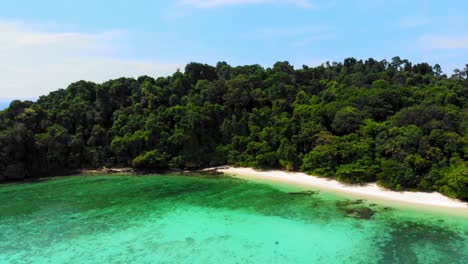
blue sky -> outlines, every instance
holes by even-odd
[[[4,101],[0,101],[0,111],[8,107],[9,106],[9,102]]]
[[[332,1],[310,0],[185,0],[163,1],[138,0],[128,1],[17,0],[13,1],[0,0],[0,98],[5,101],[13,98],[30,99],[60,88],[64,88],[71,82],[82,79],[100,82],[121,76],[134,77],[145,74],[153,76],[168,75],[192,61],[214,64],[218,61],[226,61],[232,65],[259,64],[267,67],[280,60],[287,60],[298,67],[304,65],[318,65],[326,61],[340,61],[346,57],[388,59],[397,55],[415,62],[440,63],[445,73],[451,73],[454,68],[463,68],[468,61],[468,4],[467,0],[439,1],[424,0],[402,1],[364,0]]]

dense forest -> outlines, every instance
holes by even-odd
[[[377,181],[381,185],[395,190],[414,189],[429,191],[438,191],[450,196],[468,200],[467,132],[468,128],[468,66],[449,75],[443,74],[440,65],[416,64],[396,57],[389,61],[345,59],[342,63],[326,63],[320,66],[295,69],[287,62],[279,62],[266,69],[258,65],[232,67],[223,61],[214,66],[197,63],[189,63],[183,72],[179,71],[168,77],[154,78],[143,76],[136,79],[122,78],[99,84],[83,81],[75,82],[68,87],[40,97],[37,101],[13,101],[8,108],[0,112],[0,181],[41,177],[79,168],[128,166],[150,170],[177,168],[193,169],[203,167],[227,164],[260,168],[273,168],[304,171],[311,174],[332,177],[345,182],[356,183]]]

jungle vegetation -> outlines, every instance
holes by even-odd
[[[78,168],[129,166],[140,169],[152,170],[175,168],[192,169],[225,164],[263,168],[271,168],[302,171],[351,183],[375,182],[395,190],[415,189],[426,191],[438,191],[450,196],[468,200],[468,165],[467,161],[468,123],[468,66],[449,75],[443,73],[440,66],[426,63],[413,64],[407,60],[395,56],[391,61],[363,60],[348,58],[341,62],[326,63],[316,67],[305,66],[296,70],[287,62],[278,62],[268,69],[259,65],[233,66],[221,61],[214,66],[193,62],[171,76],[156,78],[145,76],[112,80],[100,84],[84,81],[80,81],[41,97],[36,101],[13,101],[8,108],[0,112],[0,181],[34,178],[51,175]]]

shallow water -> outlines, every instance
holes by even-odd
[[[38,183],[7,185],[0,186],[0,263],[413,263],[468,263],[468,217],[456,216],[377,205],[371,201],[355,200],[320,191],[302,192],[292,187],[267,185],[228,177],[175,176],[82,176],[57,178]]]

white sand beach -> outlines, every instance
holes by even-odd
[[[415,205],[426,207],[435,207],[451,209],[459,209],[468,213],[468,204],[457,199],[453,199],[436,192],[429,193],[423,192],[413,192],[407,191],[399,192],[386,189],[381,187],[374,183],[363,185],[350,185],[339,182],[335,180],[311,176],[304,173],[279,171],[259,171],[249,168],[221,167],[215,170],[230,175],[246,179],[260,180],[280,182],[307,187],[352,195],[356,197],[373,199],[392,202],[397,202],[402,204]]]

